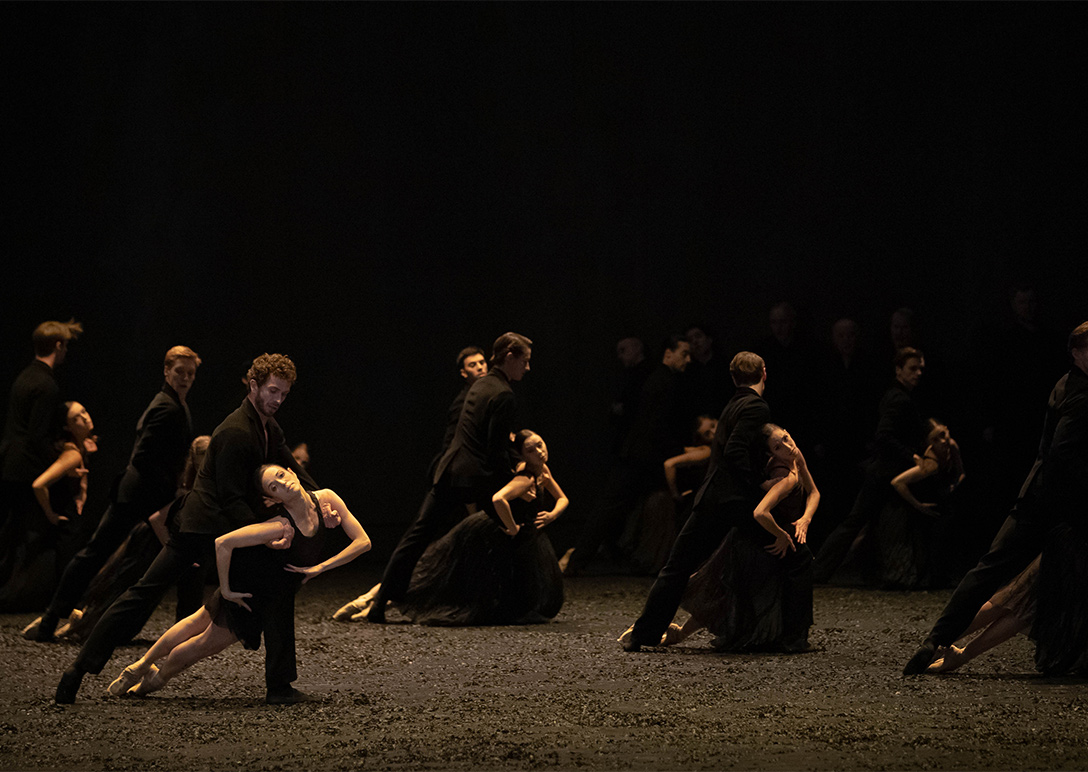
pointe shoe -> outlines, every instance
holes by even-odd
[[[668,646],[676,644],[684,640],[685,636],[682,635],[682,627],[675,623],[670,623],[669,627],[662,636],[660,646]]]
[[[125,692],[126,696],[142,697],[165,688],[166,682],[159,674],[159,670],[155,665],[151,665],[150,669],[143,677],[140,682]]]
[[[27,640],[33,641],[37,640],[38,634],[43,617],[39,616],[28,625],[22,629],[21,634]]]
[[[72,611],[68,618],[55,632],[55,637],[59,639],[67,637],[73,625],[81,620],[83,615],[83,610],[77,609]]]
[[[108,693],[113,696],[121,696],[127,693],[141,681],[144,676],[148,673],[148,669],[136,669],[133,664],[124,669],[121,673],[108,687]]]
[[[339,609],[332,615],[332,619],[338,621],[358,621],[354,618],[361,613],[368,611],[372,603],[372,599],[363,600],[364,596],[361,596],[346,604]]]

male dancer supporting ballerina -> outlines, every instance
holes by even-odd
[[[59,621],[71,614],[96,573],[125,539],[134,526],[172,501],[177,494],[178,478],[184,466],[193,435],[191,418],[186,398],[194,382],[201,361],[196,352],[185,346],[175,346],[167,351],[164,364],[164,383],[137,422],[137,437],[128,464],[113,501],[109,504],[89,542],[80,550],[65,569],[48,609],[39,619],[37,629],[29,628],[23,633],[30,639],[42,642],[52,641]]]
[[[770,420],[770,409],[763,397],[767,375],[763,359],[752,352],[739,352],[730,363],[730,372],[737,390],[723,411],[713,443],[710,465],[705,480],[696,495],[690,516],[676,539],[667,562],[651,589],[642,614],[633,626],[620,637],[624,651],[637,652],[643,645],[656,646],[676,613],[691,575],[718,547],[731,528],[752,522],[754,510],[764,495],[761,485],[767,445],[761,428]],[[790,609],[805,602],[802,592],[810,592],[806,583],[798,582],[794,593],[785,599],[785,623],[806,618],[804,614],[791,614]],[[786,630],[784,651],[808,650],[807,621],[792,640]],[[791,540],[785,558],[797,555]],[[811,570],[807,565],[798,563],[796,570]]]
[[[532,340],[508,331],[493,344],[490,370],[473,384],[467,393],[453,440],[438,464],[433,477],[433,488],[426,496],[415,521],[399,542],[385,569],[380,586],[366,619],[376,623],[385,623],[386,602],[402,600],[407,591],[415,565],[430,543],[444,535],[464,517],[466,505],[475,504],[482,510],[492,512],[491,496],[512,477],[511,448],[515,414],[515,401],[510,383],[521,379],[530,368]]]
[[[286,355],[265,354],[255,359],[247,375],[248,396],[216,429],[192,491],[182,501],[171,537],[140,581],[113,603],[93,629],[72,666],[63,675],[55,693],[56,703],[73,703],[85,673],[99,673],[110,658],[116,646],[136,636],[165,593],[192,564],[214,565],[214,540],[218,536],[260,519],[256,513],[262,510],[262,495],[255,474],[263,464],[272,463],[293,469],[308,490],[318,487],[294,460],[274,416],[297,378],[294,364]],[[267,703],[286,704],[301,701],[306,696],[289,685],[295,679],[294,594],[288,592],[265,618]]]
[[[1041,551],[1049,533],[1064,521],[1081,520],[1088,494],[1088,321],[1074,329],[1069,338],[1068,346],[1074,365],[1056,384],[1049,397],[1038,454],[1009,515],[994,539],[989,551],[961,581],[929,635],[903,669],[904,676],[924,673],[935,657],[938,647],[948,646],[963,634],[979,609],[997,590],[1018,575]],[[1080,592],[1083,588],[1070,588],[1071,592]]]

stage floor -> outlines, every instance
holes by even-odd
[[[304,587],[297,605],[299,686],[315,700],[288,708],[263,705],[263,653],[234,648],[178,677],[165,691],[143,700],[120,700],[104,694],[109,681],[138,654],[136,646],[121,648],[102,675],[86,677],[76,705],[56,706],[51,699],[59,674],[75,656],[71,644],[29,644],[18,632],[34,615],[0,615],[0,769],[28,770],[641,769],[1088,769],[1088,690],[1084,679],[1046,679],[1033,673],[1031,643],[1021,636],[950,677],[900,677],[900,670],[948,597],[948,593],[889,593],[845,587],[817,587],[812,642],[823,650],[805,655],[722,655],[709,652],[705,633],[674,649],[625,654],[614,640],[639,612],[651,580],[625,577],[586,577],[567,581],[567,604],[555,622],[541,626],[451,629],[337,623],[329,615],[374,580],[373,565],[364,570],[332,573]],[[143,637],[157,635],[173,620],[170,603],[154,615]]]

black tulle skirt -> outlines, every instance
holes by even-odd
[[[466,518],[441,539],[430,546],[417,564],[405,599],[396,605],[401,612],[419,624],[449,626],[524,624],[548,621],[558,614],[564,602],[563,582],[554,550],[547,536],[531,524],[523,525],[516,538],[507,536],[487,514],[477,513]]]
[[[1035,664],[1040,672],[1051,675],[1071,673],[1088,674],[1088,543],[1088,535],[1083,528],[1065,527],[1049,538],[1040,560],[1035,619],[1030,635],[1036,641]]]

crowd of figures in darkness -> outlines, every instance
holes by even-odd
[[[1052,674],[1088,672],[1088,608],[1079,589],[1087,579],[1088,322],[1062,335],[1041,324],[1034,289],[1015,286],[1010,292],[1010,321],[973,334],[970,356],[946,357],[917,334],[917,318],[907,307],[891,313],[886,345],[865,347],[857,321],[839,318],[821,348],[800,331],[794,307],[783,301],[769,309],[769,335],[726,359],[702,321],[667,337],[657,353],[636,336],[619,340],[609,423],[610,469],[580,509],[576,540],[556,552],[548,528],[571,504],[549,464],[548,432],[517,425],[517,383],[530,374],[533,342],[523,334],[504,332],[488,350],[468,345],[455,358],[462,386],[445,415],[442,445],[420,477],[421,505],[375,584],[331,614],[342,622],[472,626],[546,624],[563,610],[565,583],[602,571],[656,576],[642,613],[618,638],[625,653],[703,641],[718,651],[812,653],[813,586],[828,583],[868,584],[877,592],[955,588],[948,606],[904,666],[904,675],[948,673],[1019,632],[1035,639],[1037,669]],[[313,481],[306,444],[290,448],[275,417],[298,378],[293,361],[281,354],[261,354],[245,374],[243,400],[210,435],[195,436],[187,399],[203,361],[192,348],[178,345],[166,351],[162,384],[140,417],[127,467],[114,481],[92,480],[88,460],[97,449],[91,406],[69,399],[56,374],[83,328],[76,321],[43,323],[31,334],[35,357],[12,385],[0,454],[0,613],[41,613],[23,631],[30,641],[79,643],[76,660],[58,669],[57,704],[74,702],[85,674],[101,672],[117,648],[136,637],[167,592],[177,588],[176,623],[110,683],[109,694],[143,696],[164,688],[174,676],[235,642],[264,651],[268,703],[292,704],[309,698],[296,688],[294,598],[301,584],[368,551],[371,538],[342,497]],[[105,512],[85,512],[88,486],[110,487]],[[1028,475],[1018,491],[1008,483]]]

